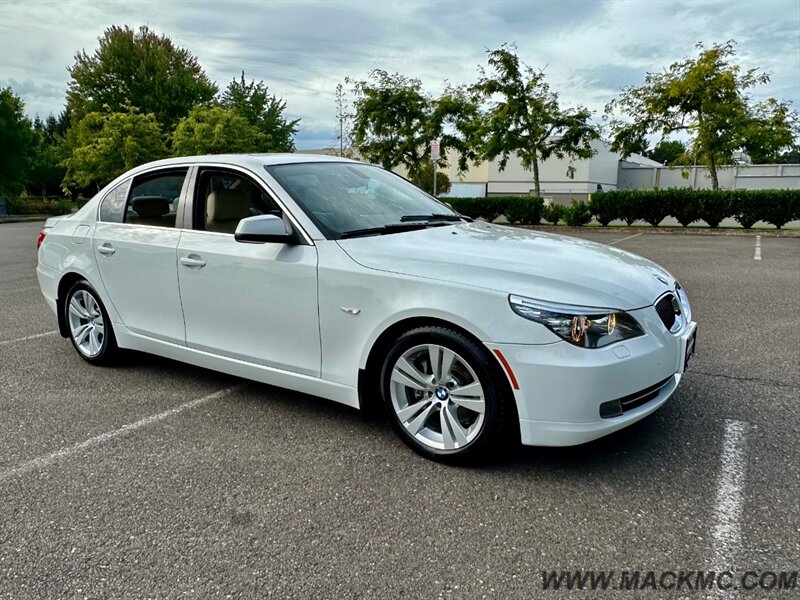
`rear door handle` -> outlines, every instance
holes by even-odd
[[[205,266],[206,262],[196,255],[188,255],[190,256],[180,258],[180,261],[182,265],[192,268],[201,268]]]
[[[116,251],[114,247],[107,243],[105,243],[97,247],[97,251],[102,254],[108,256],[113,255]]]

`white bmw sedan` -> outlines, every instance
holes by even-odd
[[[693,352],[696,328],[684,290],[667,271],[650,261],[619,249],[577,239],[472,221],[397,176],[378,167],[344,159],[306,155],[236,155],[169,159],[140,166],[115,179],[74,215],[49,219],[40,235],[37,274],[43,296],[57,317],[60,332],[89,364],[109,364],[122,349],[132,349],[319,396],[359,408],[381,403],[401,439],[421,455],[441,460],[483,456],[513,434],[529,445],[562,446],[580,444],[623,428],[657,410],[675,390]]]

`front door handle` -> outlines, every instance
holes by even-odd
[[[116,251],[114,247],[107,243],[105,243],[97,247],[97,251],[102,254],[108,256],[113,255]]]
[[[190,256],[180,258],[180,261],[182,265],[192,268],[201,268],[205,266],[206,262],[196,255],[188,255]]]

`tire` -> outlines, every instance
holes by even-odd
[[[118,356],[119,352],[111,323],[107,312],[94,288],[85,280],[79,280],[68,291],[62,308],[70,339],[79,356],[88,362],[95,365],[110,364]]]
[[[490,458],[498,448],[508,419],[510,398],[504,374],[494,358],[485,347],[460,333],[445,327],[430,326],[411,330],[400,336],[385,358],[380,379],[384,405],[390,422],[402,440],[416,452],[427,458],[443,462],[468,462]]]

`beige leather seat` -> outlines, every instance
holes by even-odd
[[[206,201],[206,218],[205,227],[207,231],[226,233],[234,233],[239,221],[244,218],[251,216],[250,208],[251,204],[250,200],[241,190],[229,189],[215,191],[209,194]]]
[[[126,222],[133,224],[158,226],[165,227],[174,227],[174,215],[169,215],[170,209],[170,201],[165,198],[158,196],[140,196],[132,199],[131,203],[131,207],[135,215],[129,213]]]

